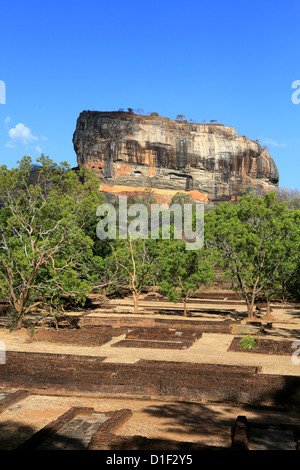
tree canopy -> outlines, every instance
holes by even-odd
[[[180,300],[184,303],[184,316],[187,316],[187,302],[191,295],[197,291],[200,286],[212,282],[214,276],[214,272],[212,260],[204,250],[186,250],[186,246],[184,242],[180,240],[166,240],[163,247],[158,256],[159,266],[159,280],[158,285],[161,291],[169,300],[177,302]]]
[[[253,318],[256,300],[263,297],[268,302],[278,299],[299,298],[300,284],[300,214],[294,193],[289,199],[277,192],[268,193],[263,196],[245,195],[236,202],[221,203],[206,212],[204,222],[204,244],[202,248],[188,250],[184,237],[176,237],[173,217],[158,226],[160,237],[143,237],[119,239],[99,239],[96,228],[99,218],[97,209],[105,200],[99,189],[99,182],[89,171],[82,169],[74,170],[66,163],[57,164],[43,154],[35,166],[29,157],[24,157],[13,170],[1,165],[0,173],[0,300],[8,302],[15,317],[17,325],[21,326],[26,315],[39,311],[45,314],[61,312],[67,302],[83,306],[91,290],[99,288],[113,292],[125,287],[133,296],[135,313],[139,311],[139,296],[144,289],[156,287],[170,300],[183,302],[186,315],[188,298],[202,285],[213,282],[216,271],[221,271],[246,301],[249,319]],[[152,195],[150,191],[147,200],[139,201],[148,213],[152,202]],[[176,201],[179,205],[190,204],[191,200],[179,194]],[[133,223],[129,216],[128,227]]]
[[[247,304],[249,318],[253,316],[255,301],[259,295],[263,295],[266,299],[274,299],[280,290],[280,284],[279,280],[282,276],[288,278],[294,271],[299,261],[299,244],[300,240],[299,223],[300,211],[289,210],[286,203],[278,201],[275,193],[268,193],[263,197],[257,197],[250,195],[242,197],[237,204],[225,203],[218,205],[216,209],[207,213],[205,219],[206,244],[220,256],[220,266],[235,284],[236,289],[240,291]]]
[[[6,166],[0,166],[0,199],[3,203],[0,214],[0,297],[8,301],[15,313],[18,326],[22,326],[23,317],[37,307],[45,307],[55,310],[61,308],[63,296],[71,297],[77,302],[84,302],[94,275],[92,264],[93,253],[92,249],[93,241],[85,231],[85,227],[90,224],[91,218],[102,199],[97,187],[98,183],[91,175],[84,171],[74,172],[65,162],[59,165],[43,155],[38,161],[41,166],[33,173],[30,157],[24,157],[16,169],[8,170]]]

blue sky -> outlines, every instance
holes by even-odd
[[[6,104],[0,104],[0,163],[12,168],[23,155],[30,155],[35,162],[41,152],[58,162],[66,161],[76,167],[76,156],[73,149],[72,138],[78,115],[83,110],[116,110],[129,107],[143,109],[145,113],[155,111],[172,119],[181,114],[198,122],[213,120],[236,128],[238,133],[267,145],[278,167],[280,175],[280,186],[299,190],[300,124],[300,104],[292,103],[292,82],[300,80],[299,57],[300,35],[300,0],[250,0],[180,1],[174,0],[145,2],[132,0],[111,2],[91,0],[14,1],[2,0],[0,10],[0,79],[6,86]]]

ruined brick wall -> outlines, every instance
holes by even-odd
[[[134,364],[122,364],[103,362],[103,358],[99,357],[62,355],[58,354],[26,353],[22,352],[7,351],[6,364],[0,366],[0,386],[7,385],[13,387],[54,389],[106,393],[121,393],[125,395],[135,395],[165,397],[173,397],[189,399],[205,399],[249,403],[253,404],[268,403],[279,405],[300,406],[300,377],[263,374],[255,367],[234,366],[228,365],[149,361],[141,360]]]
[[[73,329],[61,329],[55,330],[53,329],[37,330],[31,338],[31,341],[44,341],[54,343],[88,346],[100,346],[110,341],[115,336],[121,335],[126,332],[127,329],[115,328],[109,325],[105,326]]]

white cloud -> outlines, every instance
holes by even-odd
[[[11,119],[11,117],[9,116],[7,116],[4,121],[5,123],[5,127],[8,128],[8,124],[10,123]]]
[[[8,133],[10,138],[11,139],[7,142],[6,146],[10,148],[14,148],[19,145],[22,146],[27,147],[34,143],[34,142],[38,142],[38,137],[33,135],[31,131],[28,127],[21,123],[18,123],[15,127],[10,129]]]
[[[267,138],[261,138],[261,143],[268,146],[270,145],[271,146],[284,148],[288,146],[287,142],[281,141],[280,142],[275,140],[271,138]]]

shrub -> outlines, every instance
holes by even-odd
[[[242,349],[247,350],[252,350],[257,349],[256,340],[253,336],[249,335],[246,336],[240,340],[239,344]]]

